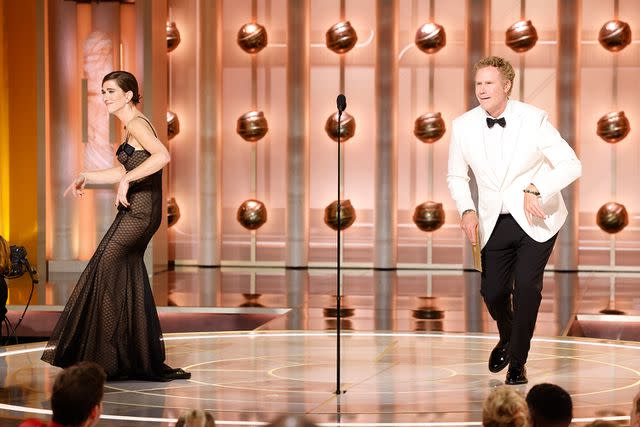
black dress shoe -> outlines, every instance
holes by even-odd
[[[520,367],[510,367],[506,376],[505,384],[510,385],[517,385],[529,383],[526,374],[526,369],[524,366]]]
[[[489,360],[488,365],[490,372],[497,373],[504,369],[509,363],[509,343],[502,343],[500,341],[492,351]]]

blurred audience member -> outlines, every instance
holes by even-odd
[[[81,362],[63,370],[57,375],[53,386],[50,403],[53,414],[52,419],[49,423],[34,419],[24,421],[19,427],[93,427],[97,422],[101,413],[106,375],[102,367],[92,362]]]
[[[215,420],[212,414],[208,412],[200,410],[192,410],[187,413],[179,417],[174,427],[215,427]]]
[[[640,390],[636,395],[633,400],[632,405],[630,416],[630,427],[640,427]]]
[[[486,427],[529,427],[529,411],[524,397],[513,388],[509,386],[499,386],[492,390],[484,402],[482,416],[482,425]]]
[[[312,421],[308,418],[304,416],[300,415],[282,415],[277,418],[267,425],[267,427],[317,427],[317,424]]]
[[[569,426],[573,417],[572,410],[572,400],[569,394],[562,388],[556,385],[547,383],[538,384],[531,388],[526,397],[527,402],[531,418],[532,427],[565,427]]]
[[[597,419],[590,423],[585,425],[585,427],[619,427],[625,424],[614,421]]]

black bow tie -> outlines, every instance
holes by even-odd
[[[498,119],[494,119],[490,117],[487,117],[486,120],[487,126],[490,128],[492,128],[496,123],[502,127],[504,128],[506,125],[506,121],[504,117],[502,117]]]

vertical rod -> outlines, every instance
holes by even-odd
[[[251,143],[250,166],[251,173],[250,192],[252,198],[257,199],[258,161],[258,149],[257,142]],[[251,102],[253,111],[257,111],[258,107],[258,61],[257,54],[251,54]],[[250,255],[250,261],[255,264],[256,261],[257,245],[257,230],[251,230]],[[257,13],[258,9],[257,4],[257,0],[251,0],[251,19],[253,23],[257,22]],[[252,282],[255,286],[255,276],[252,274]]]
[[[612,57],[612,111],[618,111],[618,94],[619,78],[618,74],[619,68],[619,56],[617,52],[613,52]],[[615,201],[617,197],[617,145],[611,143],[610,150],[610,166],[611,174],[610,172],[611,186],[610,190],[611,196],[611,200]],[[609,247],[610,267],[615,267],[616,263],[616,246],[617,238],[616,234],[610,234],[609,239]],[[614,16],[617,20],[619,12],[619,0],[614,0]]]
[[[580,39],[582,8],[582,0],[565,0],[557,2],[558,30],[558,41],[556,83],[556,98],[559,132],[579,156],[579,144],[578,110],[575,105],[580,105],[580,66],[581,46]],[[577,271],[578,262],[579,200],[579,185],[577,181],[565,188],[562,192],[569,214],[565,223],[559,233],[556,245],[556,270],[565,271]]]
[[[337,211],[337,221],[338,227],[336,235],[337,236],[336,278],[336,301],[337,315],[336,338],[336,387],[335,394],[339,395],[342,393],[341,388],[341,382],[340,378],[341,372],[341,310],[342,288],[341,280],[342,276],[341,271],[342,246],[341,237],[341,181],[340,177],[341,165],[341,150],[340,131],[338,131],[337,151],[338,153],[338,188]],[[340,128],[342,112],[338,112],[338,129]]]
[[[198,10],[197,53],[197,76],[199,92],[197,96],[198,146],[198,190],[199,196],[198,213],[198,264],[205,266],[220,266],[222,234],[221,226],[222,158],[222,11],[221,1],[198,0],[197,5]]]
[[[309,82],[310,4],[309,0],[287,0],[287,42],[286,75],[287,88],[286,103],[288,125],[287,146],[287,200],[286,223],[286,266],[291,267],[306,267],[308,263],[309,217],[308,209],[309,205],[309,103],[310,95]]]
[[[377,35],[375,49],[375,172],[374,268],[388,269],[396,267],[397,261],[397,151],[398,69],[398,24],[399,4],[398,0],[376,0],[376,29]]]
[[[261,140],[262,158],[262,165],[260,178],[262,185],[262,197],[265,204],[269,206],[271,201],[270,197],[271,177],[269,172],[271,169],[271,146],[269,134],[267,135]],[[271,63],[269,54],[266,51],[263,60],[263,86],[264,90],[263,99],[265,114],[270,114],[271,110]],[[270,28],[271,22],[271,12],[272,0],[264,0],[264,24],[266,28]]]
[[[340,370],[341,366],[341,340],[340,336],[341,330],[341,310],[342,288],[342,273],[340,265],[343,259],[343,246],[341,238],[341,203],[344,193],[344,169],[341,160],[343,153],[343,148],[340,139],[341,112],[339,112],[338,123],[338,140],[337,144],[338,158],[338,186],[337,219],[338,226],[337,235],[337,263],[336,282],[337,289],[336,291],[337,321],[336,362],[336,389],[335,394],[339,395],[342,393],[341,388]],[[339,64],[340,72],[340,93],[344,95],[345,85],[345,58],[344,54],[340,54],[340,60]],[[340,21],[344,20],[346,7],[345,0],[340,0]]]
[[[409,157],[410,161],[409,180],[409,199],[413,207],[417,206],[418,202],[416,189],[417,185],[417,166],[418,160],[416,154],[418,142],[417,138],[413,138],[412,142],[409,146]],[[418,95],[415,90],[411,90],[410,95],[411,117],[417,118],[418,113]],[[411,4],[412,18],[412,28],[418,28],[420,24],[418,20],[418,0],[412,0]],[[410,88],[418,88],[418,70],[416,66],[412,64],[410,66],[410,77],[411,81]]]
[[[50,153],[51,184],[52,232],[51,254],[54,260],[72,260],[76,255],[74,240],[75,218],[77,214],[76,204],[70,197],[62,198],[62,191],[75,177],[78,156],[75,143],[80,135],[80,114],[79,103],[73,101],[80,98],[80,80],[76,78],[78,73],[76,27],[76,4],[69,2],[49,2],[47,7],[48,21],[48,51],[54,54],[49,54],[48,69],[49,81],[55,84],[50,84],[48,101],[49,107],[50,139],[49,143]]]
[[[435,112],[435,55],[428,55],[429,66],[428,69],[428,107],[430,112]],[[433,152],[433,144],[428,144],[427,151],[426,168],[427,166],[427,200],[432,200],[433,198],[434,187]],[[433,233],[429,232],[427,235],[427,264],[432,264],[433,258]],[[431,22],[435,22],[435,0],[430,0],[429,5],[429,18]],[[431,278],[429,275],[428,284],[430,283]]]

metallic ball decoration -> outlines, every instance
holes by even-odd
[[[329,28],[326,33],[326,44],[327,48],[338,54],[346,53],[352,49],[356,44],[358,39],[357,34],[349,21],[342,21],[335,24]]]
[[[420,140],[425,143],[433,143],[439,140],[444,135],[446,130],[444,121],[441,116],[441,112],[430,112],[420,116],[415,120],[414,131],[414,135]]]
[[[180,131],[180,125],[179,120],[176,114],[168,110],[166,114],[167,126],[167,135],[169,140],[175,137]]]
[[[180,35],[175,22],[166,22],[166,34],[167,48],[167,52],[173,51],[179,44],[181,40]]]
[[[336,112],[327,119],[325,126],[325,130],[328,136],[333,140],[337,142],[339,133],[340,137],[340,143],[345,142],[349,139],[354,136],[356,128],[356,123],[354,117],[343,111],[340,121],[340,128],[338,128],[338,113]]]
[[[413,219],[414,222],[419,229],[423,231],[430,232],[437,230],[445,223],[445,214],[442,203],[431,201],[427,201],[416,207],[414,212]]]
[[[259,140],[265,136],[268,131],[268,123],[262,111],[249,111],[238,118],[236,131],[241,137],[247,141],[254,142]]]
[[[263,304],[258,301],[262,294],[256,293],[242,293],[242,295],[245,300],[246,301],[239,305],[239,307],[265,307]]]
[[[420,300],[420,306],[416,309],[412,310],[412,317],[422,320],[430,320],[443,319],[445,316],[443,311],[437,307],[437,298],[430,296],[421,296],[417,298]]]
[[[415,37],[415,44],[420,50],[428,54],[434,54],[446,46],[446,34],[443,26],[439,25],[440,24],[430,22],[423,25],[417,30]]]
[[[538,40],[537,32],[530,20],[520,20],[509,27],[506,31],[506,45],[516,52],[520,53],[525,52],[534,47]]]
[[[180,210],[178,205],[174,197],[171,197],[167,202],[168,225],[168,227],[171,227],[177,223],[180,217]]]
[[[249,230],[256,230],[262,226],[267,220],[267,211],[265,205],[260,201],[253,199],[249,199],[244,201],[238,209],[237,214],[237,220],[243,227]]]
[[[610,20],[602,26],[599,32],[598,40],[604,48],[611,52],[616,52],[622,50],[632,42],[632,36],[631,29],[628,23],[618,20]]]
[[[345,318],[352,317],[355,313],[355,308],[350,307],[347,302],[344,295],[340,296],[340,317]],[[323,317],[334,318],[338,316],[338,310],[336,304],[336,295],[332,295],[329,306],[323,308]]]
[[[337,200],[328,205],[325,209],[324,214],[324,223],[334,230],[344,230],[350,227],[356,221],[356,212],[349,199],[341,201],[340,216],[340,223],[338,223],[337,213],[338,215]]]
[[[626,137],[630,131],[630,123],[628,119],[625,115],[624,111],[618,111],[614,112],[610,112],[601,117],[598,121],[597,126],[597,135],[601,137],[605,141],[609,143],[617,143]]]
[[[237,44],[246,52],[252,54],[259,52],[266,47],[268,42],[267,37],[267,33],[265,27],[259,24],[251,22],[242,26],[238,32],[237,37]]]
[[[611,234],[617,233],[623,230],[629,223],[629,217],[625,206],[616,202],[609,202],[600,207],[597,213],[596,220],[597,225],[604,231]]]
[[[610,315],[622,315],[626,314],[626,312],[613,308],[606,308],[598,311],[601,312],[599,313]]]

